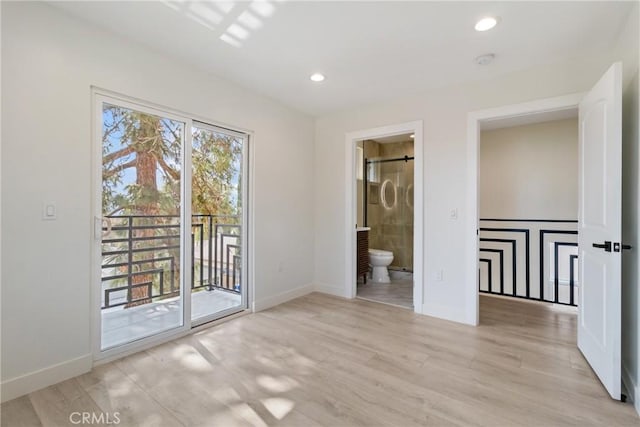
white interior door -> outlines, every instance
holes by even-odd
[[[614,63],[585,97],[579,107],[579,231],[578,236],[581,288],[578,321],[578,347],[613,398],[619,400],[621,396],[621,182],[621,92],[622,67],[620,63]]]

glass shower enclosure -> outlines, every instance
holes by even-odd
[[[392,251],[395,257],[389,269],[413,272],[413,207],[414,169],[413,142],[379,143],[372,141],[364,141],[364,151],[365,155],[363,177],[363,211],[364,226],[372,228],[369,234],[369,247],[377,249]]]

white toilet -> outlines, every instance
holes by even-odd
[[[372,282],[377,283],[390,283],[389,273],[387,267],[390,265],[394,258],[393,252],[376,249],[368,249],[369,258],[369,262],[372,268]]]

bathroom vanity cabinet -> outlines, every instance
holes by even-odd
[[[369,228],[367,227],[357,228],[357,277],[363,276],[364,283],[366,283],[367,275],[369,268],[368,245],[369,247]]]

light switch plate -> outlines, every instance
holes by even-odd
[[[50,201],[48,202],[44,202],[43,205],[43,220],[53,220],[57,219],[57,208],[55,202]]]

